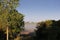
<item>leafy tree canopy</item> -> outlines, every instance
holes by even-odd
[[[0,0],[0,11],[1,11],[7,8],[9,10],[15,9],[18,5],[19,4],[19,0]]]
[[[19,4],[19,0],[0,0],[0,29],[6,32],[7,26],[8,28],[9,34],[15,34],[15,35],[21,31],[23,27],[24,23],[23,18],[24,20],[24,15],[23,15],[16,10],[16,8],[18,5]]]
[[[54,20],[47,20],[43,22],[39,22],[37,25],[39,24],[39,26],[37,26],[36,34],[36,38],[38,39],[35,40],[60,40],[60,20],[56,21]]]

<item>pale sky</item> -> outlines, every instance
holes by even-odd
[[[26,21],[33,22],[31,21],[36,22],[46,20],[52,19],[57,20],[59,20],[60,18],[60,0],[20,0],[19,2],[20,3],[18,8],[17,6],[17,10],[21,13],[25,15],[24,20],[24,21],[28,22]]]

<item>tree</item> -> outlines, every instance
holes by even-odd
[[[38,26],[37,27],[36,33],[36,37],[37,39],[35,40],[39,39],[37,40],[60,40],[60,20],[57,21],[53,20],[48,20],[46,21],[37,23],[40,25]]]
[[[3,9],[8,9],[8,11],[14,9],[16,9],[17,5],[18,7],[19,1],[20,0],[0,0],[0,11],[5,10]]]
[[[40,24],[41,25],[37,26],[36,35],[36,40],[44,40],[42,39],[48,40],[46,39],[47,37],[47,31],[45,22],[40,22],[36,25]]]
[[[16,9],[17,5],[18,7],[18,1],[20,0],[0,0],[0,29],[6,32],[6,28],[7,30],[7,40],[8,40],[8,35],[12,34],[14,34],[18,35],[16,34],[20,32],[22,27],[24,24],[23,17],[24,17],[20,12],[19,14],[17,10]],[[8,33],[9,33],[10,34],[8,34]]]
[[[11,10],[11,12],[7,13],[6,14],[6,10],[4,14],[2,11],[2,14],[0,16],[0,21],[1,19],[0,24],[1,22],[0,27],[1,29],[5,31],[6,31],[7,26],[6,28],[7,25],[9,27],[9,31],[13,33],[11,34],[16,34],[21,31],[21,30],[23,26],[23,21],[24,23],[23,18],[24,16],[20,13],[19,13],[15,10]],[[3,28],[1,28],[1,27],[2,27]]]

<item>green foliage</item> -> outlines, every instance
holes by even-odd
[[[12,25],[12,29],[16,31],[14,32],[20,32],[21,28],[22,26],[23,28],[23,21],[24,23],[23,19],[23,15],[18,13],[19,12],[15,12],[15,11],[11,14],[10,15],[10,23],[9,21],[10,25],[11,27]],[[13,17],[13,18],[12,19],[12,17]]]
[[[23,29],[24,23],[23,18],[24,20],[24,15],[23,15],[16,10],[17,5],[18,7],[19,1],[20,0],[0,0],[0,29],[4,31],[6,33],[7,26],[9,29],[8,28],[9,34],[9,36],[15,38],[13,37],[18,35],[18,32],[19,34],[22,29]]]
[[[36,40],[60,40],[60,20],[57,21],[53,20],[48,20],[46,21],[37,23],[40,25],[38,27],[37,25],[36,36]]]
[[[16,34],[20,32],[23,28],[24,23],[23,18],[24,20],[23,16],[24,17],[21,13],[17,13],[19,12],[15,10],[11,10],[10,12],[6,12],[5,9],[0,15],[0,29],[3,29],[1,30],[6,31],[7,25],[9,28],[9,34]]]
[[[19,0],[0,0],[0,11],[1,11],[7,8],[9,10],[14,9],[18,6],[19,2]]]

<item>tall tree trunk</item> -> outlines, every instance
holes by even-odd
[[[8,26],[6,32],[7,30],[7,40],[8,40]]]

